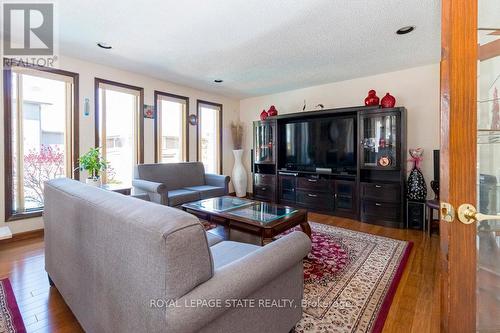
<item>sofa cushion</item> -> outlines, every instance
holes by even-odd
[[[199,192],[200,194],[201,199],[211,198],[213,197],[224,196],[225,194],[225,189],[220,187],[213,186],[207,185],[202,185],[198,186],[187,187],[183,188],[192,191]]]
[[[261,248],[260,246],[245,243],[241,243],[232,241],[223,241],[219,243],[210,247],[214,264],[214,269],[217,269],[241,258]]]
[[[223,238],[211,232],[206,232],[208,244],[209,246],[210,247],[223,241]]]
[[[200,194],[199,192],[191,191],[184,189],[180,189],[176,190],[172,190],[168,192],[168,200],[169,206],[178,206],[188,202],[191,202],[195,201],[200,200]]]

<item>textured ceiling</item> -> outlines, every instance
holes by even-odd
[[[238,0],[152,0],[146,1],[128,0],[114,1],[92,0],[65,0],[58,2],[60,45],[61,54],[141,73],[161,79],[238,98],[266,94],[391,71],[426,64],[439,62],[440,57],[440,1],[434,0]],[[408,25],[416,25],[416,30],[409,35],[399,36],[395,34],[396,29]],[[114,48],[108,51],[96,47],[96,41],[106,41]],[[223,78],[223,84],[212,83],[215,78]]]

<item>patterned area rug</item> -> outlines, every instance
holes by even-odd
[[[26,332],[24,324],[10,283],[9,279],[0,280],[0,333],[17,333]]]
[[[305,284],[304,299],[304,316],[295,328],[296,333],[308,332],[369,332],[376,333],[381,332],[413,243],[311,222],[313,243],[312,250],[304,262],[304,280]]]

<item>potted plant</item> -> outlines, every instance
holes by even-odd
[[[243,125],[239,122],[232,122],[231,125],[231,131],[233,143],[233,152],[235,160],[232,175],[232,181],[235,192],[238,197],[245,197],[247,189],[247,173],[242,162],[243,148],[242,150],[243,130]]]
[[[101,185],[100,173],[107,168],[108,164],[103,158],[100,151],[100,148],[91,148],[88,152],[80,157],[78,161],[80,170],[86,170],[88,173],[88,178],[86,179],[86,183],[93,186],[97,186]]]

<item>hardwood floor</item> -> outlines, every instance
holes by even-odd
[[[439,332],[440,308],[438,261],[439,241],[438,235],[434,235],[430,238],[421,232],[412,230],[393,229],[366,224],[351,220],[318,214],[309,213],[309,221],[327,224],[388,237],[412,241],[414,246],[394,299],[384,327],[384,332],[413,332],[417,333],[432,332]],[[6,243],[0,242],[0,278],[9,277],[22,315],[28,332],[82,332],[82,329],[58,292],[54,288],[50,288],[44,268],[44,245],[42,237],[33,239],[21,240],[16,242]]]

